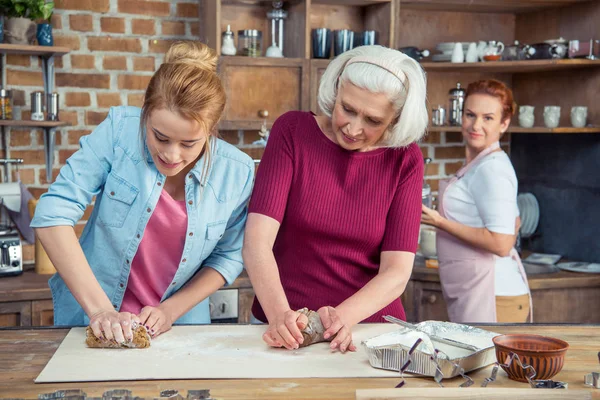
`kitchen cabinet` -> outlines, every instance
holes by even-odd
[[[25,301],[20,301],[18,302],[12,302],[0,303],[0,326],[17,327],[24,327],[31,326],[32,315],[31,312],[31,302]]]
[[[596,324],[600,323],[600,309],[591,305],[600,304],[600,275],[562,271],[557,273],[533,275],[528,276],[530,289],[532,293],[534,323],[555,323]],[[415,265],[412,276],[402,297],[408,321],[417,322],[428,320],[448,320],[448,316],[437,269],[426,268],[420,265]]]
[[[398,0],[295,0],[283,2],[288,15],[284,23],[283,58],[232,56],[221,56],[219,68],[227,94],[228,102],[218,129],[223,131],[250,130],[259,130],[267,113],[266,119],[268,127],[285,111],[314,109],[318,80],[327,64],[317,60],[312,60],[311,30],[315,28],[350,29],[356,32],[367,30],[377,30],[379,43],[386,46],[392,46],[395,33],[395,19]],[[262,55],[271,43],[271,25],[265,14],[271,9],[271,3],[257,0],[201,0],[199,9],[200,25],[200,39],[220,53],[222,32],[226,31],[229,24],[238,41],[237,30],[256,29],[262,31]],[[317,65],[325,65],[321,70]]]

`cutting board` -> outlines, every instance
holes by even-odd
[[[399,377],[397,372],[373,368],[369,363],[366,353],[360,344],[362,340],[399,329],[395,324],[359,324],[353,330],[353,340],[358,348],[357,352],[340,353],[331,351],[328,343],[321,343],[295,350],[269,348],[261,339],[266,327],[263,325],[220,325],[179,326],[153,340],[148,349],[107,349],[87,348],[85,344],[85,328],[72,328],[53,356],[35,381],[35,383],[167,379],[297,378],[336,378]]]
[[[550,400],[554,399],[559,400],[583,400],[592,399],[592,395],[589,391],[583,390],[547,389],[517,388],[495,388],[491,386],[487,388],[410,388],[388,389],[364,389],[356,391],[356,400],[398,400],[405,399],[436,400],[443,399],[447,400],[454,399],[485,400],[527,400],[529,399]]]

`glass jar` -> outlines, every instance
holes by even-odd
[[[238,30],[238,54],[242,56],[256,57],[260,57],[262,54],[262,32],[258,30],[251,29],[247,30]]]
[[[0,89],[0,119],[5,120],[12,120],[13,116],[12,115],[13,106],[12,91],[10,90]]]

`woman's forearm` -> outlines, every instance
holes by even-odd
[[[44,228],[36,228],[36,234],[57,271],[77,301],[89,317],[103,310],[114,310],[113,306],[98,282],[91,269],[80,245],[74,230],[72,226],[56,226]]]
[[[410,278],[414,261],[414,254],[406,252],[383,252],[381,261],[380,272],[356,293],[347,299],[335,308],[344,323],[349,326],[353,326],[379,311],[400,297],[404,291]]]
[[[290,309],[289,303],[286,296],[281,282],[278,267],[272,249],[258,243],[254,243],[246,238],[243,253],[244,264],[252,284],[255,293],[268,320],[271,321],[278,315]]]
[[[453,221],[451,221],[446,218],[441,218],[436,226],[470,245],[493,253],[501,257],[508,256],[515,243],[516,235],[503,234],[492,232],[486,228],[478,228],[472,227]]]
[[[171,318],[173,323],[195,306],[215,292],[225,284],[225,279],[219,272],[212,268],[208,267],[203,267],[187,284],[176,293],[161,303],[160,307],[167,311]]]

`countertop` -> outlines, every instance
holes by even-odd
[[[63,389],[81,388],[90,396],[101,396],[105,390],[120,388],[132,390],[135,396],[157,397],[162,390],[175,389],[185,396],[187,390],[210,389],[212,398],[228,399],[354,399],[356,389],[382,388],[392,388],[399,382],[399,378],[342,379],[308,379],[186,380],[74,383],[52,384],[36,384],[32,381],[42,370],[68,332],[68,329],[51,328],[23,329],[6,328],[0,330],[0,398],[37,398],[38,394]],[[567,341],[570,345],[563,370],[553,379],[569,383],[569,389],[587,389],[600,399],[600,390],[583,386],[584,374],[600,371],[597,355],[599,349],[600,326],[548,325],[495,325],[480,327],[500,333],[519,333],[524,331],[559,338]],[[504,372],[500,370],[496,382],[491,383],[487,388],[528,388],[527,384],[509,380]],[[408,378],[406,388],[438,387],[432,378]],[[475,387],[479,387],[484,378],[488,377],[491,370],[490,366],[468,374],[475,382]],[[456,387],[463,382],[462,377],[443,381],[445,387]]]

